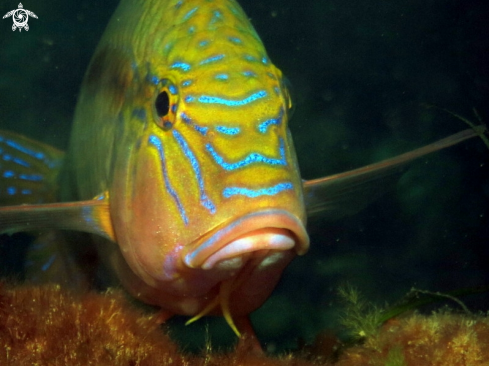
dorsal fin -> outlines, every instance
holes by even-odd
[[[48,145],[12,132],[0,130],[0,205],[11,205],[25,203],[44,203],[56,201],[58,188],[57,181],[64,153],[57,149]]]

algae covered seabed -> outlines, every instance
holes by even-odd
[[[314,1],[270,0],[258,1],[240,1],[267,47],[270,58],[288,77],[292,84],[296,103],[295,115],[290,125],[295,140],[303,178],[309,179],[358,167],[422,145],[466,128],[464,123],[439,110],[422,108],[421,103],[436,104],[476,121],[472,109],[476,109],[484,121],[488,120],[489,76],[486,69],[489,45],[483,24],[488,13],[483,1],[392,1],[381,3],[362,1]],[[488,150],[480,141],[473,140],[423,159],[404,175],[395,189],[357,215],[329,223],[318,217],[310,221],[311,252],[292,263],[272,297],[252,316],[258,335],[270,350],[295,347],[298,338],[309,340],[323,328],[338,329],[337,313],[340,306],[336,294],[337,286],[346,281],[354,284],[371,300],[382,303],[397,300],[412,287],[436,291],[445,291],[487,284],[489,279],[488,218]],[[17,131],[65,149],[81,78],[101,34],[117,2],[26,1],[23,8],[33,11],[40,19],[29,19],[30,31],[12,32],[11,18],[0,21],[0,128]],[[205,323],[210,322],[210,333],[217,344],[232,336],[222,320],[202,321],[185,329],[177,319],[172,321],[174,336],[192,344],[202,344],[205,337]],[[3,275],[15,276],[19,272],[27,240],[25,234],[12,237],[0,237],[0,255]],[[489,310],[488,297],[466,298],[467,305],[474,310]],[[0,9],[3,14],[18,7],[16,2],[3,1]]]

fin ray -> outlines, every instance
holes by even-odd
[[[327,219],[336,219],[356,213],[377,199],[396,183],[400,176],[412,161],[428,154],[454,145],[471,138],[478,136],[486,129],[482,126],[477,126],[472,129],[467,129],[425,146],[377,163],[349,171],[313,180],[305,180],[303,184],[306,209],[308,216],[319,214]]]

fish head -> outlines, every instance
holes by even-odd
[[[212,44],[228,46],[224,53],[215,47],[205,48],[206,40],[198,37],[188,38],[185,45],[179,44],[180,52],[170,50],[165,54],[145,55],[146,63],[133,72],[144,87],[127,94],[134,99],[125,101],[126,107],[123,111],[125,131],[118,142],[120,149],[114,168],[110,190],[111,212],[116,237],[123,257],[137,278],[136,282],[127,279],[126,287],[145,301],[159,305],[176,313],[194,315],[214,298],[225,291],[232,314],[247,314],[261,305],[271,293],[283,270],[295,255],[305,254],[310,243],[305,228],[306,217],[302,192],[302,184],[293,143],[288,125],[292,103],[282,72],[271,63],[261,43],[256,45],[257,34],[244,34],[230,30],[231,34],[217,31],[212,38]],[[142,294],[141,283],[150,289],[146,295]],[[164,41],[151,49],[166,49]],[[173,36],[181,42],[184,37]]]

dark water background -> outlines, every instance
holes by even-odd
[[[484,121],[489,121],[489,45],[486,22],[488,14],[486,1],[440,0],[339,1],[243,0],[242,5],[263,39],[271,59],[288,77],[294,87],[296,110],[291,125],[303,177],[309,179],[352,169],[420,146],[466,128],[464,123],[440,111],[420,107],[421,103],[436,104],[476,121],[472,109],[476,109]],[[358,287],[369,299],[378,303],[395,302],[412,287],[441,292],[489,283],[488,150],[480,141],[474,140],[420,160],[403,176],[396,188],[358,215],[330,223],[318,218],[310,221],[311,251],[292,263],[274,294],[252,317],[260,338],[271,350],[295,347],[298,338],[310,340],[323,328],[338,330],[338,310],[341,306],[336,295],[338,285],[347,281]],[[80,82],[89,60],[117,1],[24,1],[24,8],[33,11],[40,19],[29,19],[30,31],[12,32],[11,18],[0,21],[0,128],[14,130],[65,149]],[[26,236],[0,237],[1,273],[13,277],[20,269]],[[177,318],[171,332],[185,345],[202,344],[205,336],[204,322],[185,328]],[[234,337],[221,320],[211,321],[210,332],[216,345]],[[488,296],[465,298],[471,309],[488,311]],[[17,7],[17,2],[0,0],[1,15]]]

